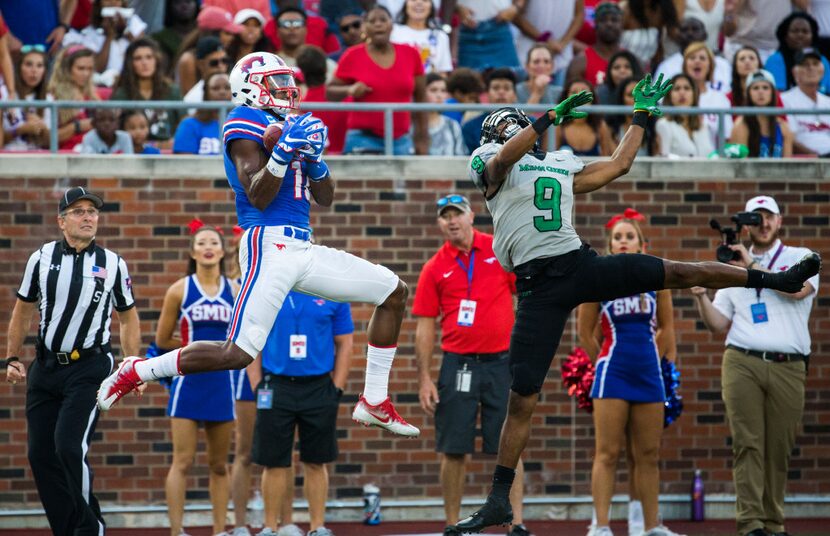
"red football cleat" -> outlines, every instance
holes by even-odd
[[[134,366],[134,362],[145,359],[140,357],[126,357],[119,365],[115,372],[106,378],[102,383],[98,391],[97,396],[98,407],[103,411],[107,411],[124,396],[137,388],[144,383],[139,377],[135,370]]]
[[[359,400],[354,409],[352,416],[354,421],[367,426],[374,426],[386,429],[396,434],[409,437],[418,437],[421,431],[416,427],[406,422],[396,411],[391,401],[388,397],[378,405],[370,405],[361,393]]]

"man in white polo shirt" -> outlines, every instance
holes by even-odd
[[[807,363],[811,347],[808,321],[819,280],[817,275],[807,281],[800,292],[791,295],[764,289],[733,288],[718,290],[713,302],[701,286],[692,289],[705,324],[714,334],[728,330],[722,368],[722,394],[732,435],[738,533],[743,536],[784,535],[784,499],[789,459],[803,412]],[[748,251],[743,244],[729,246],[742,257],[731,264],[772,272],[784,271],[811,251],[805,248],[784,246],[779,238],[782,219],[777,202],[770,196],[758,196],[748,200],[745,210],[759,212],[763,218],[760,226],[747,227],[752,245]]]
[[[786,118],[795,136],[794,150],[795,154],[814,154],[820,157],[830,156],[830,114],[818,112],[830,108],[830,97],[820,92],[825,70],[819,50],[812,48],[805,48],[794,55],[793,75],[797,86],[780,94],[785,108],[790,109],[817,109],[817,114],[796,115],[791,114]]]

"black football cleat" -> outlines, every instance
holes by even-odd
[[[513,519],[512,509],[509,500],[496,498],[490,494],[481,508],[468,517],[455,524],[455,528],[463,534],[472,533],[479,533],[486,527],[499,525],[506,526],[511,524]]]
[[[784,279],[781,290],[784,292],[793,293],[799,292],[803,287],[805,282],[810,278],[818,274],[821,268],[821,258],[817,253],[811,252],[803,257],[800,261],[782,273]]]

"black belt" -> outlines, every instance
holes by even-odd
[[[69,352],[54,352],[44,347],[40,347],[38,352],[40,356],[47,358],[54,359],[61,365],[68,365],[83,359],[100,355],[105,355],[111,352],[111,346],[106,346],[104,347],[96,347],[87,349],[73,350]]]
[[[727,345],[728,348],[750,356],[756,357],[768,362],[788,362],[809,361],[809,355],[805,355],[796,353],[790,353],[766,351],[759,351],[747,349],[731,345]]]
[[[266,374],[264,377],[265,383],[272,379],[279,383],[302,384],[307,384],[316,382],[326,378],[330,378],[330,374],[326,373],[320,375],[300,376],[294,376],[270,374]]]
[[[458,358],[464,358],[479,362],[493,361],[501,359],[508,355],[508,351],[501,351],[503,352],[491,353],[474,353],[464,354],[449,352],[445,352],[446,357],[447,356]]]

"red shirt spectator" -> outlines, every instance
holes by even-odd
[[[595,48],[589,46],[585,50],[585,79],[593,85],[595,86],[603,84],[605,79],[605,75],[608,67],[608,61],[601,57],[594,49]]]
[[[340,48],[340,44],[336,36],[331,32],[325,19],[308,14],[306,16],[306,28],[307,30],[306,43],[320,47],[328,54],[338,51]],[[271,41],[275,50],[281,50],[281,42],[277,33],[277,26],[276,19],[272,18],[267,22],[263,28],[263,32]]]
[[[395,53],[394,63],[387,68],[383,68],[371,59],[364,43],[346,50],[340,60],[335,74],[335,78],[348,84],[362,82],[372,90],[354,101],[383,103],[398,102],[412,102],[415,88],[415,77],[424,75],[423,63],[417,50],[411,46],[392,43]],[[349,112],[347,124],[348,129],[367,130],[378,136],[383,136],[384,132],[383,112]],[[411,120],[409,112],[395,112],[393,118],[394,126],[393,137],[397,138],[409,132]]]
[[[441,315],[442,351],[461,354],[490,353],[507,350],[514,319],[512,295],[516,292],[514,275],[505,271],[496,259],[492,246],[494,236],[474,230],[473,244],[469,254],[463,253],[448,241],[438,251],[423,267],[419,279],[412,312],[414,316],[433,317]],[[461,300],[471,300],[477,302],[473,326],[460,326],[458,320]],[[472,260],[471,283],[468,285],[468,270]]]

